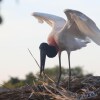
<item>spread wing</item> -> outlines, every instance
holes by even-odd
[[[94,20],[92,20],[84,14],[78,11],[74,10],[67,9],[69,10],[65,10],[65,15],[66,13],[67,17],[71,24],[75,23],[77,28],[80,30],[80,34],[90,38],[91,39],[97,44],[100,45],[100,31],[98,27],[96,26],[95,22],[92,21]]]
[[[43,23],[44,21],[49,25],[52,27],[52,31],[56,31],[56,32],[60,31],[63,27],[65,25],[66,21],[64,18],[54,15],[45,13],[35,12],[32,14],[35,18],[37,18],[40,23]]]

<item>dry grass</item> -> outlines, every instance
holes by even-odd
[[[67,78],[66,81],[62,82],[59,87],[56,87],[56,84],[54,82],[46,83],[48,82],[39,81],[39,83],[37,84],[34,83],[32,86],[28,85],[18,88],[14,89],[9,89],[9,90],[7,89],[6,91],[0,92],[0,100],[100,100],[100,77],[98,76],[99,77],[91,76],[86,76],[82,78],[77,78],[73,77],[71,81],[71,89],[69,92],[67,89]]]

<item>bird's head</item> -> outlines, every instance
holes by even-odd
[[[40,50],[40,76],[42,72],[44,72],[45,63],[46,57],[47,56],[50,58],[52,58],[56,56],[58,52],[55,46],[48,45],[47,43],[41,43],[39,48]]]

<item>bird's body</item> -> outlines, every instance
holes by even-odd
[[[70,52],[76,50],[77,50],[81,48],[86,46],[90,41],[91,40],[93,40],[96,44],[100,45],[100,31],[94,22],[88,17],[84,14],[78,11],[74,10],[67,9],[69,10],[65,10],[64,12],[66,15],[68,20],[67,21],[63,18],[58,16],[53,15],[44,13],[34,12],[33,15],[35,17],[40,21],[38,22],[42,22],[43,23],[44,21],[52,27],[52,31],[50,33],[48,37],[48,45],[53,46],[57,49],[57,51],[59,54],[59,65],[61,69],[61,52],[65,50],[66,50],[68,54],[69,64],[69,69],[70,67]],[[71,75],[71,72],[69,72],[69,75]],[[59,77],[60,79],[61,74],[61,72]]]
[[[81,32],[77,26],[74,20],[70,18],[71,16],[70,14],[69,17],[67,16],[68,17],[68,21],[67,21],[64,19],[60,17],[53,15],[44,13],[34,12],[33,16],[34,16],[38,19],[40,23],[44,23],[42,22],[44,21],[52,27],[52,31],[50,33],[48,37],[48,43],[51,45],[58,46],[58,47],[61,51],[66,50],[68,50],[73,51],[82,48],[80,47],[85,47],[87,43],[89,43],[90,42],[86,35]],[[72,12],[67,12],[68,14]],[[72,11],[74,10],[70,10],[68,11]]]

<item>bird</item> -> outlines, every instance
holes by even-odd
[[[62,72],[61,69],[61,55],[62,51],[66,51],[68,55],[69,74],[68,87],[69,91],[70,90],[71,72],[70,56],[71,52],[82,48],[82,47],[86,47],[89,42],[93,41],[98,45],[100,45],[100,31],[96,24],[93,20],[83,13],[77,10],[69,9],[65,9],[64,12],[67,18],[67,20],[62,17],[51,14],[40,12],[33,12],[32,15],[33,16],[41,23],[45,22],[50,26],[52,27],[52,31],[50,32],[48,37],[47,39],[47,43],[44,42],[40,44],[39,48],[40,50],[40,74],[44,72],[46,57],[52,58],[56,56],[58,53],[59,63],[59,75],[57,84],[59,84]]]

